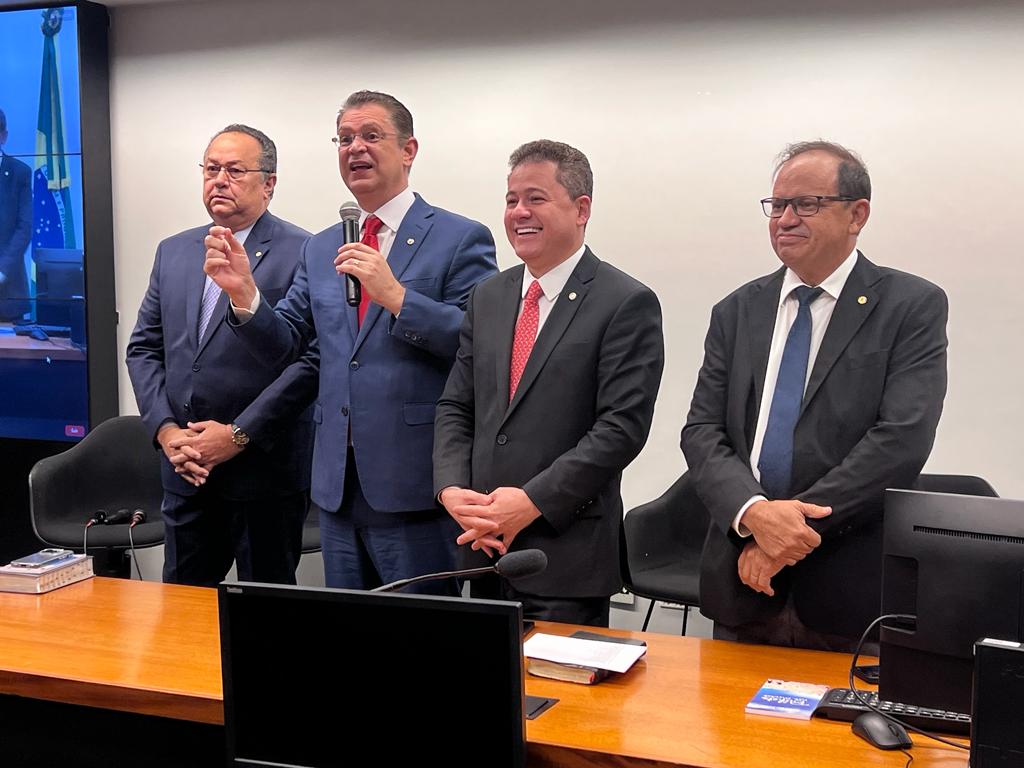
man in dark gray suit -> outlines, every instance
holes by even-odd
[[[31,241],[32,227],[32,206],[31,169],[23,162],[2,152],[2,146],[7,142],[8,132],[5,113],[0,109],[0,321],[21,321],[30,308],[28,280],[24,260],[25,251]]]
[[[836,144],[820,141],[791,145],[780,156],[771,197],[762,201],[774,250],[785,266],[741,287],[714,307],[702,365],[681,443],[698,494],[710,512],[711,521],[702,558],[701,611],[715,621],[715,638],[847,651],[880,611],[881,530],[883,490],[912,484],[931,451],[946,389],[947,300],[941,289],[918,277],[870,263],[855,247],[869,216],[871,189],[867,169],[855,154]]]
[[[663,346],[660,305],[652,290],[596,257],[583,242],[591,209],[592,175],[586,156],[568,145],[544,140],[522,145],[511,157],[505,215],[506,234],[523,263],[477,285],[461,330],[459,353],[437,409],[434,452],[435,486],[442,504],[464,530],[458,541],[464,566],[486,564],[487,556],[536,547],[548,555],[547,571],[515,584],[473,584],[473,595],[521,600],[526,617],[603,626],[608,624],[608,597],[619,589],[619,530],[622,513],[620,475],[647,440],[663,366]]]

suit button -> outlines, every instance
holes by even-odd
[[[195,364],[191,367],[193,372],[198,372],[201,370],[201,366],[199,364]]]
[[[499,434],[496,440],[497,444],[502,446],[506,445],[508,441],[508,437],[504,434]]]
[[[349,415],[349,408],[346,406],[342,406],[341,411],[342,415],[346,417]]]
[[[351,370],[355,370],[359,368],[359,362],[357,361],[351,361],[350,364],[350,368]]]
[[[183,406],[183,410],[186,412],[189,412],[190,410],[190,405],[189,403],[185,403]]]

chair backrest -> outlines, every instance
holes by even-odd
[[[149,430],[138,416],[122,416],[113,418],[98,425],[81,441],[65,452],[38,461],[29,474],[30,508],[33,527],[38,538],[47,544],[68,547],[80,547],[84,523],[99,510],[143,509],[150,521],[159,521],[162,496],[160,461]],[[136,546],[145,546],[162,541],[162,525],[158,540],[141,542],[136,537]],[[94,528],[96,544],[101,545],[106,537]],[[90,544],[95,539],[90,532]]]
[[[631,572],[681,562],[699,562],[710,520],[707,510],[697,495],[692,481],[687,471],[657,499],[630,510],[624,517],[622,528],[622,547],[621,568],[623,579],[629,587],[632,583]]]
[[[990,497],[999,497],[997,493],[991,484],[981,477],[970,475],[920,474],[912,490]]]

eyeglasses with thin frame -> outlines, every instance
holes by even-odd
[[[791,207],[796,214],[801,217],[815,216],[820,210],[822,201],[837,201],[850,202],[859,199],[854,197],[829,195],[804,195],[790,198],[779,198],[771,197],[760,200],[765,215],[771,218],[782,218],[787,207]]]
[[[224,166],[214,163],[200,163],[205,178],[212,180],[217,178],[222,171],[226,173],[230,180],[237,182],[242,180],[248,173],[274,173],[270,170],[261,168],[253,169],[248,169],[236,166]]]
[[[365,144],[376,144],[395,134],[388,134],[381,131],[365,131],[348,134],[342,134],[331,137],[331,140],[339,150],[351,147],[357,137]]]

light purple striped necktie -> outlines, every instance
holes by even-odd
[[[222,293],[222,289],[212,280],[207,278],[202,301],[197,338],[201,342],[204,338],[216,305],[218,299]]]

